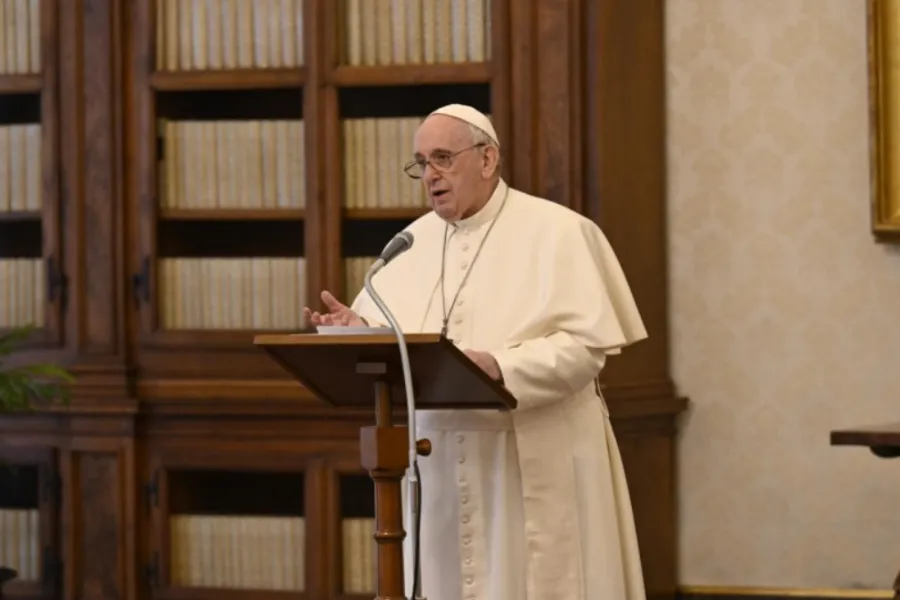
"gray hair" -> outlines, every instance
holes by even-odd
[[[494,176],[499,176],[503,159],[503,157],[498,144],[482,129],[472,124],[468,124],[472,139],[472,144],[482,144],[486,147],[492,147],[496,150],[498,158]]]
[[[483,144],[486,146],[496,147],[499,153],[499,149],[498,144],[482,129],[472,124],[467,124],[471,134],[472,138],[474,144]]]

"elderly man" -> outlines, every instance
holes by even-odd
[[[419,462],[423,482],[421,548],[423,594],[430,600],[637,600],[645,596],[631,505],[621,460],[597,378],[608,357],[647,335],[616,257],[597,225],[566,207],[512,189],[500,176],[501,147],[488,117],[469,106],[449,105],[429,114],[416,133],[414,160],[405,167],[408,175],[423,182],[433,210],[410,225],[416,243],[377,274],[372,281],[406,332],[442,332],[490,376],[507,387],[520,404],[514,411],[423,411],[417,415],[421,435],[433,441],[433,454]],[[385,319],[364,290],[348,308],[324,290],[325,313],[305,309],[312,324],[360,326],[384,324]]]

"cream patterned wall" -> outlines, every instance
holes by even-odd
[[[679,387],[692,401],[680,441],[681,513],[680,581],[684,585],[889,589],[900,564],[900,460],[882,461],[862,450],[829,446],[830,429],[900,419],[900,252],[875,243],[869,233],[865,0],[667,0],[668,91],[671,270],[674,374]]]

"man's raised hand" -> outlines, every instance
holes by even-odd
[[[327,312],[322,313],[313,310],[308,307],[304,307],[304,317],[311,324],[315,326],[323,325],[326,326],[350,326],[355,327],[366,326],[366,324],[356,313],[336,299],[331,293],[326,290],[321,292],[321,299],[326,307]]]

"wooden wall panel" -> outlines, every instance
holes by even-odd
[[[583,128],[581,104],[581,33],[579,26],[582,0],[545,0],[536,4],[534,18],[535,34],[531,41],[535,48],[531,75],[540,83],[534,87],[536,118],[534,150],[537,160],[533,184],[538,194],[581,212],[583,208],[582,185],[581,134]]]
[[[74,370],[79,374],[77,394],[93,399],[106,396],[123,399],[127,394],[125,360],[126,346],[123,293],[123,166],[125,158],[122,136],[123,89],[121,67],[123,57],[121,0],[69,0],[60,4],[59,14],[61,103],[61,197],[66,248],[65,253],[69,292],[66,337]]]
[[[135,485],[133,441],[127,438],[90,437],[74,439],[62,459],[62,476],[65,489],[62,524],[64,547],[63,551],[65,591],[64,598],[71,600],[134,600],[137,596],[135,513],[136,498],[133,492]]]
[[[649,338],[612,361],[607,372],[611,387],[644,388],[647,395],[673,395],[670,371],[666,207],[664,6],[659,0],[635,0],[628,2],[590,2],[586,4],[585,29],[585,100],[584,141],[585,163],[585,212],[601,225],[619,257],[649,333]]]
[[[499,140],[506,145],[503,152],[507,165],[507,170],[504,175],[510,177],[510,184],[525,192],[540,194],[536,178],[538,149],[535,139],[537,78],[534,69],[537,53],[535,17],[532,2],[510,2],[509,9],[510,33],[510,71],[509,108],[511,125],[509,141]]]
[[[647,595],[650,600],[672,599],[676,593],[677,579],[677,500],[676,453],[677,439],[672,415],[663,414],[649,416],[639,419],[618,419],[613,422],[628,480],[634,513]]]

